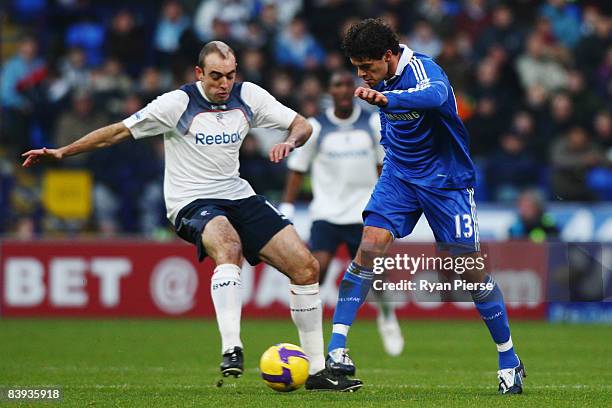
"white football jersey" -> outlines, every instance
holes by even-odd
[[[141,110],[123,121],[136,139],[163,134],[165,150],[164,194],[168,218],[174,223],[179,210],[196,199],[227,199],[234,200],[246,198],[255,194],[248,182],[239,176],[239,148],[251,127],[288,129],[297,113],[283,105],[264,89],[255,84],[247,82],[235,84],[227,101],[223,104],[214,104],[207,100],[200,81],[161,95]]]
[[[367,203],[378,179],[377,165],[381,165],[384,157],[384,151],[380,143],[380,122],[378,113],[367,113],[355,104],[352,115],[346,119],[340,119],[335,116],[333,107],[328,108],[323,114],[309,120],[313,127],[313,134],[305,144],[290,154],[288,162],[289,169],[301,172],[311,171],[313,198],[309,208],[312,221],[321,220],[340,225],[362,223],[361,214]]]

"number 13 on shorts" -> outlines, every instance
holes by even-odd
[[[471,214],[455,214],[455,235],[457,239],[462,237],[467,238],[472,238],[474,231],[474,226],[473,228],[474,223]]]

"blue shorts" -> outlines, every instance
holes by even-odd
[[[217,199],[199,199],[192,202],[181,209],[175,221],[175,229],[178,236],[196,246],[198,260],[201,262],[207,255],[201,239],[201,235],[207,223],[217,216],[225,216],[237,232],[241,240],[243,255],[252,266],[260,263],[259,253],[275,234],[292,223],[277,210],[262,195],[254,195],[246,198],[237,200]]]
[[[396,238],[403,238],[411,233],[422,214],[424,214],[432,230],[437,243],[441,250],[450,250],[453,255],[458,255],[480,251],[480,247],[477,216],[473,188],[455,189],[444,189],[418,185],[410,183],[383,169],[381,176],[363,213],[364,225],[378,227],[388,230]]]
[[[355,257],[360,244],[363,228],[363,224],[349,224],[343,225],[335,224],[322,220],[317,220],[312,223],[309,244],[311,252],[322,251],[328,252],[335,254],[338,247],[343,243],[347,245],[351,258]]]

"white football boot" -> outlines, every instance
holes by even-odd
[[[523,380],[526,376],[525,369],[523,363],[519,359],[519,364],[517,367],[513,368],[499,370],[498,373],[499,384],[498,391],[501,394],[521,394],[523,390]]]
[[[337,348],[328,353],[326,361],[326,368],[330,371],[335,374],[349,376],[354,376],[356,371],[355,365],[351,359],[348,354],[348,349],[344,348]]]
[[[382,340],[384,349],[387,354],[391,356],[398,356],[402,353],[404,346],[404,340],[394,309],[389,310],[388,316],[385,316],[379,305],[378,310],[377,322],[378,330]]]

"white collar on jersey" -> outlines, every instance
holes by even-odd
[[[414,51],[404,44],[399,44],[400,48],[402,51],[394,76],[384,81],[385,85],[392,81],[400,75],[401,75],[403,71],[413,57]]]
[[[331,123],[338,126],[349,126],[355,123],[359,117],[362,111],[360,106],[354,103],[352,114],[348,118],[344,119],[339,118],[335,115],[333,106],[327,108],[325,112],[326,116]]]

